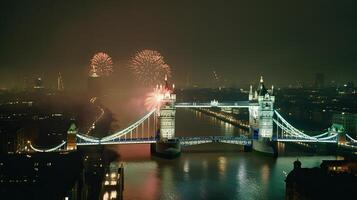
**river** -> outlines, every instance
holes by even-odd
[[[125,167],[125,180],[124,199],[128,200],[137,199],[180,199],[184,200],[197,199],[285,199],[285,181],[286,174],[292,170],[293,163],[298,156],[285,156],[274,158],[253,152],[247,152],[229,151],[232,145],[226,145],[222,144],[220,151],[197,152],[193,153],[183,152],[179,158],[171,160],[167,160],[150,156],[150,145],[128,145],[114,146],[110,147],[120,155],[120,162],[123,162]],[[178,109],[176,115],[176,136],[183,136],[206,135],[232,135],[247,134],[246,131],[196,111],[187,109]],[[298,158],[302,163],[302,167],[318,167],[322,160],[338,158],[334,156],[306,156],[300,155]],[[211,149],[215,149],[217,144],[214,144]],[[212,147],[206,144],[205,149]],[[201,147],[197,146],[196,149]]]

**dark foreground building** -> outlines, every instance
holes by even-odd
[[[355,189],[357,185],[357,162],[344,160],[323,161],[320,168],[317,167],[313,168],[301,168],[301,162],[297,160],[294,163],[294,168],[288,175],[286,179],[286,200],[299,200],[322,199],[351,199],[355,198]]]
[[[71,152],[65,152],[22,154],[6,154],[0,155],[0,199],[34,199],[38,200],[63,199],[81,199],[82,184],[82,159],[80,153],[76,151]]]

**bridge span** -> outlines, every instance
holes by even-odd
[[[210,102],[196,102],[184,103],[186,102],[175,103],[174,107],[175,106],[177,108],[211,108],[215,107],[220,108],[248,108],[251,106],[256,106],[256,104],[252,104],[248,102],[250,101],[245,101],[227,102],[219,102],[214,100]]]
[[[189,146],[208,143],[221,143],[234,144],[239,145],[248,146],[252,145],[252,141],[248,137],[242,136],[194,136],[190,137],[176,137],[172,139],[166,141],[167,143],[174,142],[179,142],[181,146]],[[152,137],[150,138],[119,138],[115,140],[110,141],[88,142],[79,141],[77,144],[79,146],[102,145],[109,145],[132,144],[146,144],[157,143],[159,139]]]

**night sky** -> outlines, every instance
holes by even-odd
[[[54,84],[58,71],[62,72],[67,87],[76,87],[84,84],[88,69],[89,60],[95,52],[104,51],[111,55],[115,63],[116,76],[121,84],[128,80],[126,65],[127,61],[135,52],[146,48],[157,50],[162,53],[168,64],[172,66],[174,81],[179,85],[184,85],[188,76],[200,86],[208,86],[212,84],[212,71],[216,70],[221,77],[227,80],[227,85],[242,86],[258,80],[260,75],[264,75],[267,82],[274,84],[293,84],[297,81],[312,82],[315,74],[320,72],[325,74],[327,81],[335,80],[341,83],[350,80],[357,82],[357,1],[353,0],[308,0],[270,1],[266,0],[202,1],[98,1],[17,1],[0,2],[0,87],[11,87],[21,85],[24,78],[31,79],[41,75],[48,84]]]

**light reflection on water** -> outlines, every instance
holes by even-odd
[[[280,157],[276,159],[253,153],[237,152],[193,153],[182,153],[181,157],[172,160],[168,160],[152,157],[150,156],[149,145],[124,145],[120,146],[116,146],[115,150],[120,153],[125,165],[125,182],[124,199],[205,199],[284,199],[285,191],[285,174],[282,172],[290,172],[292,168],[292,164],[296,157]],[[234,127],[227,129],[225,124],[204,115],[200,115],[194,111],[186,110],[177,111],[177,135],[185,136],[194,135],[222,135],[227,134],[238,135],[244,131]],[[318,156],[316,157],[299,157],[302,163],[303,167],[312,167],[319,166],[322,159],[335,159],[335,156]]]
[[[240,153],[189,153],[183,154],[180,158],[173,160],[165,160],[157,158],[148,158],[144,160],[132,161],[125,161],[125,188],[124,195],[125,199],[284,199],[285,191],[285,175],[283,171],[289,172],[292,168],[292,164],[296,157],[282,157],[275,159],[251,153],[238,152]],[[303,167],[309,167],[318,166],[323,159],[334,159],[335,157],[318,156],[320,157],[299,157],[303,164]]]
[[[225,175],[225,173],[227,165],[227,161],[226,157],[220,156],[218,159],[218,167],[220,176],[222,179]]]

